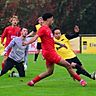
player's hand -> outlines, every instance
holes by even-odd
[[[66,48],[67,50],[67,46],[64,44],[60,44],[60,46]]]
[[[5,56],[6,54],[5,50],[2,54],[1,52],[1,56]]]
[[[77,25],[75,25],[74,30],[74,32],[79,32],[80,29],[79,28]]]

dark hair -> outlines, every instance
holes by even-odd
[[[27,29],[28,31],[28,28],[27,27],[21,27],[20,31],[22,31],[23,28]]]
[[[42,17],[43,19],[45,21],[49,18],[53,17],[53,14],[49,13],[45,13],[45,15],[44,13]]]
[[[53,35],[54,33],[55,30],[60,30],[60,28],[59,27],[55,27],[52,31]]]
[[[41,19],[43,19],[41,15],[40,17],[37,18],[35,25],[39,24],[39,22],[37,22]]]

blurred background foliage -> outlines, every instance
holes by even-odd
[[[43,16],[41,15],[46,12],[50,12],[54,14],[55,20],[53,27],[57,26],[61,28],[62,32],[63,33],[68,31],[72,31],[73,30],[73,26],[77,24],[78,25],[80,26],[80,33],[83,34],[96,34],[96,4],[96,0],[0,0],[0,34],[2,34],[2,30],[7,26],[9,25],[8,21],[11,16],[15,14],[18,15],[20,21],[19,24],[21,27],[25,27],[25,26],[31,31],[33,27],[36,22],[36,20],[39,16]]]

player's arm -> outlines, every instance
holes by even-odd
[[[67,46],[65,44],[61,44],[61,43],[55,41],[55,44],[59,45],[61,47],[65,47],[67,50]]]
[[[15,37],[4,50],[5,51],[1,54],[4,55],[8,52],[8,50],[14,46],[15,44]]]
[[[70,40],[71,39],[75,38],[79,36],[79,30],[80,30],[78,26],[76,24],[74,28],[74,33],[66,34],[65,35],[66,38]]]
[[[7,38],[7,28],[5,28],[3,33],[1,37],[1,43],[4,47],[4,40],[6,36]]]
[[[26,36],[28,37],[36,35],[36,32],[33,31],[31,32]]]
[[[28,45],[36,41],[39,36],[36,34],[36,35],[29,40],[30,41],[25,42],[24,41],[22,45]]]

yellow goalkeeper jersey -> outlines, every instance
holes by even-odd
[[[42,25],[39,24],[35,25],[37,32],[38,34],[38,30],[39,30],[41,26]],[[41,39],[39,37],[37,41],[40,42],[41,42]]]
[[[65,44],[67,47],[67,49],[63,47],[60,47],[60,45],[55,44],[55,49],[58,54],[64,59],[70,59],[76,57],[76,56],[71,47],[70,42],[65,36],[64,34],[62,35],[61,36],[59,40],[58,40],[54,38],[55,41],[61,43],[61,44]]]

